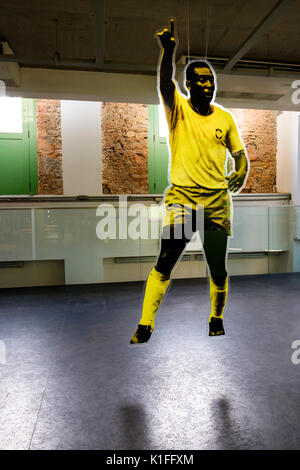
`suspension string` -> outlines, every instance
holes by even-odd
[[[186,7],[187,25],[187,57],[189,63],[190,57],[190,17],[189,4],[189,0],[186,0]]]
[[[267,41],[267,53],[266,51],[267,60],[269,60],[270,56],[270,36],[268,33],[266,37]],[[272,75],[271,74],[272,68],[269,64],[268,69],[268,76]]]
[[[58,52],[58,18],[55,18],[55,49],[56,47],[55,51]]]
[[[207,4],[206,17],[206,29],[205,48],[205,59],[207,59],[208,54],[208,50],[209,36],[211,23],[212,9],[212,0],[208,0]]]

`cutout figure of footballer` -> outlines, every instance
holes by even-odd
[[[230,112],[214,102],[216,90],[216,74],[207,60],[189,62],[185,69],[185,85],[189,96],[182,95],[174,79],[175,73],[174,53],[176,46],[176,38],[174,32],[174,20],[171,19],[170,29],[165,28],[156,34],[161,50],[160,64],[158,70],[158,85],[169,128],[169,141],[171,152],[170,179],[171,185],[166,192],[164,202],[164,217],[160,253],[156,263],[149,275],[146,285],[141,318],[137,328],[131,339],[130,344],[143,343],[148,341],[154,329],[155,316],[169,285],[171,272],[197,228],[195,215],[200,205],[204,211],[204,232],[203,249],[210,272],[210,290],[211,310],[209,318],[209,336],[224,336],[223,316],[228,290],[228,277],[226,269],[227,245],[228,238],[231,234],[231,197],[229,192],[237,192],[241,190],[246,181],[249,170],[249,164],[245,149],[235,122]],[[235,162],[235,171],[225,178],[226,149],[228,149]],[[187,236],[184,227],[186,220],[192,221],[192,232]],[[172,208],[174,217],[169,215]],[[182,236],[178,237],[178,227]]]

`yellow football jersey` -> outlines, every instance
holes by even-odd
[[[164,103],[169,130],[169,141],[171,152],[170,181],[173,185],[184,186],[200,186],[213,189],[228,189],[225,176],[226,148],[232,153],[245,149],[236,125],[231,113],[216,103],[211,105],[213,112],[207,116],[199,115],[190,105],[187,98],[180,93],[175,84],[174,103],[172,110]]]

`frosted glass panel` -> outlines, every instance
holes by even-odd
[[[230,238],[229,245],[230,250],[234,252],[244,251],[251,252],[262,252],[268,250],[269,242],[268,211],[269,208],[264,206],[239,206],[234,208],[232,231],[232,237]]]
[[[0,261],[25,261],[33,259],[34,238],[32,232],[32,221],[33,213],[31,209],[17,210],[19,209],[13,209],[9,210],[0,210]]]
[[[300,242],[297,234],[300,218],[299,207],[293,206],[275,206],[269,208],[269,273],[298,272],[300,271]]]
[[[0,97],[0,133],[23,133],[22,122],[22,98]]]
[[[289,247],[289,241],[294,230],[293,228],[295,220],[293,216],[295,211],[295,207],[276,206],[274,207],[269,207],[269,251],[288,251]]]
[[[96,209],[88,209],[75,208],[73,209],[35,209],[35,247],[36,259],[48,260],[46,259],[58,260],[63,259],[65,263],[65,278],[67,284],[94,283],[102,282],[103,278],[102,271],[103,241],[99,240],[96,235],[96,228],[97,222]]]
[[[129,211],[127,215],[111,205],[115,214],[115,236],[109,231],[109,237],[105,239],[99,238],[97,230],[101,217],[95,208],[35,209],[20,209],[0,210],[0,261],[57,260],[64,260],[66,284],[96,283],[105,282],[104,263],[115,273],[123,273],[119,280],[129,280],[133,272],[142,274],[144,269],[148,268],[159,253],[161,226],[161,212],[160,205],[146,207],[140,204],[143,209],[141,222],[137,223],[135,213]],[[299,236],[300,206],[239,206],[234,208],[233,227],[233,235],[230,239],[230,253],[241,253],[242,258],[234,255],[229,258],[237,264],[231,266],[231,274],[246,274],[251,267],[251,274],[290,272],[300,271],[300,240]],[[122,238],[120,226],[125,221],[129,233],[143,236],[131,236]],[[196,239],[189,248],[188,253],[202,250],[201,241]],[[140,231],[140,223],[147,221],[145,231]],[[110,226],[114,233],[114,224]]]

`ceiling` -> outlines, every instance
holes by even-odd
[[[154,33],[169,23],[169,17],[174,17],[179,44],[176,53],[178,68],[184,63],[188,52],[191,57],[206,56],[214,64],[219,76],[219,96],[225,100],[259,100],[273,102],[279,101],[290,92],[291,81],[300,76],[300,0],[125,0],[31,0],[0,0],[0,39],[7,42],[14,54],[0,51],[0,64],[15,63],[19,68],[65,70],[148,75],[155,75],[159,52]],[[249,85],[251,76],[264,77],[264,83],[253,91]],[[239,76],[232,90],[228,77]]]
[[[156,65],[158,53],[154,33],[168,23],[169,16],[176,18],[176,29],[179,41],[177,57],[188,53],[188,28],[189,31],[190,54],[213,57],[228,59],[235,53],[276,4],[283,3],[283,9],[275,17],[274,22],[262,32],[243,59],[296,63],[300,65],[300,1],[278,2],[274,0],[108,0],[47,0],[0,0],[0,38],[7,40],[17,57],[28,66],[37,64],[38,60],[52,62],[55,52],[60,53],[60,59],[93,60],[97,52],[95,40],[103,27],[103,38],[100,37],[100,48],[104,54],[104,61],[108,64],[133,64],[137,70],[145,65]]]

